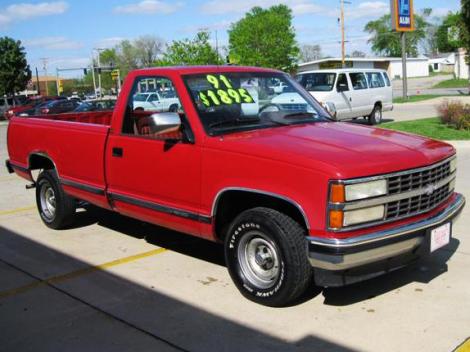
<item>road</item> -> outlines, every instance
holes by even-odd
[[[218,245],[106,212],[80,212],[78,223],[71,229],[59,231],[50,230],[42,224],[34,207],[34,190],[24,190],[24,181],[0,168],[0,306],[0,351],[271,351],[428,351],[451,351],[470,336],[470,283],[468,271],[470,264],[470,205],[453,228],[454,236],[450,245],[414,266],[362,283],[343,288],[323,289],[312,287],[302,301],[292,307],[277,309],[260,306],[244,299],[233,285],[224,265],[222,248]],[[470,200],[470,144],[457,142],[459,172],[457,187]],[[6,159],[6,127],[3,123],[0,127],[0,160]]]
[[[469,93],[468,87],[466,88],[452,88],[440,89],[432,88],[434,85],[442,81],[448,80],[453,78],[453,75],[439,75],[435,76],[424,77],[414,78],[408,78],[408,95],[421,95],[425,94],[446,95],[468,95]],[[402,92],[402,80],[392,80],[393,93],[395,97],[401,97],[403,93]]]

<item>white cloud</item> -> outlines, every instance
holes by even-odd
[[[382,16],[390,12],[390,3],[379,1],[369,1],[360,3],[357,7],[351,10],[347,10],[346,13],[347,18],[354,19],[365,17],[373,17]]]
[[[185,33],[195,33],[201,30],[215,31],[216,30],[225,30],[229,28],[231,24],[237,21],[236,19],[234,20],[222,20],[218,22],[198,25],[192,25],[184,27],[180,30],[180,32]]]
[[[240,13],[247,12],[253,7],[257,6],[262,7],[269,7],[274,5],[283,4],[288,5],[293,11],[294,15],[300,15],[318,13],[324,10],[325,8],[308,0],[287,0],[283,1],[275,0],[248,0],[228,1],[210,0],[202,5],[201,11],[206,14],[213,14]]]
[[[69,5],[63,1],[57,1],[55,2],[44,2],[35,4],[27,3],[22,3],[14,4],[10,5],[3,9],[0,9],[0,26],[6,26],[12,22],[21,20],[25,20],[36,17],[46,16],[60,14],[64,13],[68,9]]]
[[[95,43],[94,47],[99,48],[111,48],[115,46],[121,42],[122,41],[127,39],[129,38],[121,37],[110,37],[108,38],[104,38],[100,40]]]
[[[44,37],[31,39],[22,41],[26,47],[40,47],[44,49],[53,50],[79,49],[79,48],[83,47],[83,44],[78,42],[67,39],[66,37],[59,36],[57,37]]]
[[[163,1],[155,0],[144,0],[137,3],[133,3],[126,5],[118,6],[114,8],[114,13],[129,14],[167,14],[172,13],[176,11],[184,5],[180,2],[172,3],[168,3]]]
[[[60,58],[56,58],[49,61],[50,66],[55,66],[61,68],[80,68],[87,67],[91,62],[91,58],[89,57],[64,57]]]
[[[446,16],[450,11],[451,13],[451,9],[447,8],[433,8],[432,11],[431,16],[442,17]]]

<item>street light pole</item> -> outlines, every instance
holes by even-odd
[[[100,98],[102,97],[102,93],[101,78],[101,72],[100,55],[101,51],[103,51],[106,49],[102,48],[94,48],[98,53],[98,78],[99,94]]]

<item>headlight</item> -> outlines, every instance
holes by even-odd
[[[456,170],[457,166],[457,159],[456,157],[454,158],[450,161],[450,172],[452,173]]]
[[[387,181],[384,179],[379,180],[362,183],[354,184],[345,186],[345,197],[346,201],[351,201],[356,200],[378,196],[387,194]]]
[[[348,211],[344,211],[343,226],[348,226],[376,220],[382,220],[384,216],[385,206],[383,205],[378,206]]]

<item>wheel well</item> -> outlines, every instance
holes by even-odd
[[[55,169],[55,166],[51,159],[44,155],[32,154],[29,158],[29,168],[30,170],[43,169]]]
[[[289,216],[302,226],[303,228],[307,229],[307,224],[303,213],[296,205],[285,199],[270,195],[248,191],[234,190],[229,190],[220,195],[216,201],[216,205],[214,211],[215,230],[217,238],[223,240],[227,228],[235,217],[245,210],[257,207],[264,207],[274,209]]]
[[[381,101],[377,101],[376,103],[375,101],[374,107],[376,106],[380,106],[378,107],[382,108],[382,102]]]

